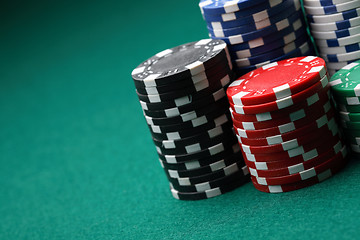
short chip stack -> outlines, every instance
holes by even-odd
[[[348,64],[359,59],[360,59],[360,0],[303,0],[306,13],[310,24],[311,32],[319,51],[320,56],[326,60],[329,74],[332,75],[337,71]]]
[[[332,76],[330,82],[332,93],[333,99],[335,100],[338,111],[339,109],[339,114],[340,122],[344,132],[346,139],[352,150],[357,153],[360,153],[360,61],[356,61],[344,67]]]
[[[306,25],[299,0],[239,0],[235,1],[217,0],[201,0],[199,4],[204,19],[205,19],[210,36],[214,39],[222,39],[227,43],[235,71],[238,75],[242,75],[268,63],[274,62],[288,58],[314,54],[312,44],[306,30]]]
[[[290,191],[306,187],[324,180],[340,170],[346,163],[346,147],[342,141],[334,118],[335,112],[331,104],[329,96],[329,84],[324,60],[317,57],[307,56],[309,57],[299,57],[268,64],[243,76],[232,83],[227,90],[227,95],[230,102],[230,109],[232,113],[233,125],[254,185],[258,190],[273,193]]]
[[[226,44],[221,40],[204,39],[162,51],[139,65],[132,73],[132,77],[135,83],[137,94],[158,153],[160,162],[170,183],[171,192],[175,198],[186,200],[195,200],[213,197],[232,190],[249,181],[249,175],[232,128],[231,117],[229,111],[229,105],[226,95],[225,89],[234,78]]]

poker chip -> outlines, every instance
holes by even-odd
[[[245,177],[247,178],[241,178],[233,180],[235,181],[231,181],[228,183],[224,182],[221,186],[213,188],[208,189],[208,190],[197,192],[182,192],[177,190],[171,185],[170,184],[170,189],[172,194],[174,198],[182,200],[199,200],[212,198],[231,191],[241,186],[249,181],[249,178]]]
[[[237,121],[246,122],[259,122],[275,120],[285,118],[289,119],[293,121],[307,115],[313,115],[317,113],[318,109],[322,106],[326,106],[327,112],[330,107],[330,91],[321,94],[317,93],[310,97],[305,101],[294,106],[283,109],[277,111],[261,113],[257,114],[237,114],[230,106],[230,111],[232,118]]]
[[[286,132],[286,126],[291,126],[291,127],[295,126],[299,127],[305,125],[309,120],[313,121],[319,117],[323,114],[331,112],[331,108],[327,108],[331,103],[326,103],[323,107],[325,111],[320,111],[320,109],[323,110],[322,108],[319,108],[319,104],[315,104],[311,107],[299,110],[295,112],[292,112],[288,115],[278,119],[273,119],[268,121],[254,122],[247,122],[239,121],[233,117],[233,122],[236,132],[244,134],[244,129],[246,131],[258,131],[255,133],[259,133],[261,129],[262,130],[267,129],[268,132],[274,128],[280,128],[282,132]],[[254,134],[254,132],[249,132],[245,134],[250,136]]]
[[[285,156],[286,157],[279,156],[278,158],[268,159],[262,159],[261,156],[255,156],[250,154],[246,154],[245,162],[252,173],[252,175],[257,176],[260,172],[260,176],[267,175],[272,175],[281,176],[285,171],[285,175],[301,171],[304,169],[311,167],[311,162],[322,160],[331,157],[337,153],[337,150],[343,147],[341,140],[336,142],[337,139],[333,138],[331,142],[328,146],[321,146],[315,147],[303,153],[296,156],[289,157]],[[258,158],[265,161],[257,161],[253,158]]]
[[[305,56],[314,55],[314,50],[311,42],[306,42],[297,49],[279,57],[274,59],[268,60],[268,61],[244,67],[238,67],[236,63],[233,64],[235,64],[234,69],[241,75],[243,75],[251,71],[268,64],[271,63],[276,62],[290,58],[293,58],[299,56]]]
[[[226,88],[234,79],[233,67],[226,43],[222,40],[210,39],[204,39],[199,41],[189,43],[165,50],[146,60],[132,71],[132,76],[143,113],[151,134],[160,163],[171,186],[171,193],[175,198],[187,200],[195,200],[213,197],[232,190],[249,181],[250,179],[236,136],[233,131],[229,109],[229,103],[226,96]]]
[[[327,65],[328,69],[330,67],[332,69],[339,69],[339,70],[351,63],[353,62],[351,61],[346,61],[348,62],[344,62],[328,63]]]
[[[360,38],[360,34],[355,34],[357,35],[352,35],[347,37],[332,39],[315,39],[316,44],[320,47],[336,47],[349,45],[354,44],[359,42]]]
[[[262,64],[268,61],[266,60],[270,58],[272,59],[276,59],[283,56],[288,56],[286,55],[291,54],[295,51],[300,48],[301,49],[304,44],[308,43],[303,41],[296,42],[298,41],[294,41],[282,47],[275,49],[269,53],[265,53],[257,55],[252,57],[244,58],[239,58],[235,60],[236,66],[239,67],[243,67]]]
[[[276,2],[277,1],[259,0],[250,0],[252,1],[245,0],[247,1],[241,0],[237,1],[217,0],[208,0],[204,1],[200,1],[199,5],[202,12],[202,13],[206,13],[212,15],[214,15],[226,13],[230,13],[238,11],[241,9],[247,9],[260,4],[265,4],[262,9],[266,9],[273,6]]]
[[[237,105],[251,105],[264,103],[281,99],[302,91],[318,82],[326,75],[325,62],[319,57],[308,57],[291,59],[278,62],[264,66],[255,71],[245,75],[230,84],[227,92],[230,102]],[[273,78],[272,82],[265,80]],[[294,73],[298,73],[298,75],[294,75]],[[280,75],[280,78],[275,76]]]
[[[206,180],[207,176],[199,178],[201,182],[197,183],[199,181],[193,180],[196,178],[189,178],[186,180],[189,180],[188,184],[181,184],[184,182],[181,182],[177,179],[169,178],[171,188],[181,192],[202,192],[226,185],[227,184],[237,181],[240,181],[245,178],[245,177],[248,173],[247,167],[245,166],[244,165],[243,169],[237,170],[229,175],[222,176],[224,175],[222,174],[216,175],[216,173],[213,174],[216,176],[215,180]]]
[[[262,153],[260,154],[268,153],[272,153],[286,151],[292,151],[296,148],[311,142],[315,141],[320,140],[321,135],[328,136],[325,134],[328,134],[330,129],[333,135],[337,134],[338,132],[337,126],[333,126],[331,127],[327,125],[326,125],[321,127],[316,131],[312,132],[308,134],[299,136],[295,138],[291,138],[290,140],[275,144],[261,145],[262,146],[252,145],[252,146],[241,143],[242,151],[246,153],[255,154]],[[283,137],[279,137],[279,139],[285,138]],[[276,136],[272,136],[275,138],[276,140]]]
[[[315,23],[327,23],[336,21],[340,21],[347,20],[351,18],[360,16],[360,8],[355,8],[357,9],[353,9],[341,12],[337,12],[333,14],[316,15],[312,15],[308,14],[307,16],[309,21]]]
[[[250,23],[257,22],[270,17],[277,14],[286,8],[292,6],[291,2],[282,0],[270,0],[260,4],[254,5],[250,8],[240,9],[234,12],[222,14],[208,14],[203,11],[202,10],[202,14],[205,20],[209,22],[225,22],[237,20],[241,19],[242,23]],[[200,9],[202,9],[201,4],[204,1],[200,1]]]
[[[240,143],[253,146],[270,145],[279,144],[290,140],[298,137],[304,134],[309,134],[313,131],[318,129],[327,124],[333,119],[334,115],[334,111],[331,111],[329,115],[324,115],[318,118],[314,121],[310,121],[304,126],[299,127],[294,130],[287,133],[275,135],[269,137],[259,138],[250,138],[238,136],[238,139]]]
[[[345,66],[335,73],[330,80],[331,90],[333,94],[333,100],[335,101],[339,116],[340,120],[340,125],[343,129],[346,141],[349,143],[353,152],[359,152],[360,141],[360,91],[358,90],[360,87],[360,82],[359,78],[360,70],[360,62],[359,60]]]
[[[330,101],[321,107],[313,105],[313,107],[315,114],[307,115],[305,111],[300,111],[293,115],[293,118],[288,119],[286,117],[285,123],[280,125],[267,128],[261,128],[257,130],[248,130],[241,128],[235,127],[235,131],[238,136],[244,138],[262,138],[265,136],[275,136],[287,133],[303,127],[310,123],[315,121],[320,118],[326,114],[332,115],[333,110],[331,106]]]
[[[239,161],[211,173],[193,177],[172,177],[167,173],[168,180],[172,183],[173,187],[176,186],[185,186],[188,188],[197,188],[198,192],[200,187],[204,188],[206,184],[208,189],[201,189],[205,191],[209,189],[211,184],[218,184],[222,181],[228,180],[235,175],[239,176],[240,174],[244,175],[248,175],[248,170],[243,161]]]
[[[274,177],[254,177],[257,184],[264,185],[275,185],[290,184],[296,182],[300,182],[305,180],[316,176],[321,174],[329,169],[342,167],[344,164],[344,159],[347,153],[345,146],[342,150],[334,156],[329,157],[323,162],[314,166],[314,165],[310,168],[296,173]]]
[[[236,149],[234,146],[232,154],[224,154],[226,153],[217,154],[213,156],[199,160],[194,160],[178,163],[169,163],[160,159],[159,158],[160,163],[163,168],[168,170],[183,171],[192,171],[185,174],[190,176],[192,172],[196,172],[201,169],[206,168],[213,165],[217,165],[218,163],[222,163],[221,165],[227,166],[230,164],[240,161],[242,161],[242,157],[240,148],[237,143],[237,145]],[[212,167],[211,170],[213,171]]]
[[[308,6],[315,7],[327,6],[331,6],[335,4],[341,4],[347,2],[354,1],[352,0],[303,0],[304,4]]]
[[[356,0],[336,1],[322,1],[316,0],[310,1],[304,0],[304,8],[310,23],[311,33],[318,48],[319,54],[326,62],[329,75],[333,75],[343,67],[352,62],[360,59],[360,2]]]
[[[192,161],[193,167],[188,163],[184,163],[188,165],[168,164],[160,161],[161,165],[164,169],[167,175],[172,178],[178,178],[178,179],[182,178],[195,177],[212,174],[219,171],[224,171],[230,167],[235,164],[238,166],[238,164],[242,164],[244,167],[243,161],[242,154],[243,153],[239,152],[230,157],[218,160],[214,162],[209,163],[205,163],[204,166],[196,166],[196,161]],[[185,169],[177,169],[185,166]]]
[[[307,55],[314,55],[314,50],[309,37],[306,32],[306,26],[299,0],[281,0],[245,1],[223,1],[201,0],[199,4],[200,9],[207,26],[210,38],[221,40],[227,43],[229,50],[234,71],[239,76],[269,63],[279,61],[284,59]]]
[[[317,177],[330,169],[338,169],[345,164],[346,148],[343,142],[341,133],[335,120],[335,111],[330,100],[329,93],[330,88],[325,61],[319,57],[305,56],[285,60],[268,64],[241,76],[230,84],[226,92],[230,105],[230,111],[234,128],[245,162],[249,169],[252,181],[257,189],[263,192],[265,186],[301,184]],[[298,188],[286,188],[286,191],[295,190]]]
[[[333,14],[346,11],[360,7],[360,3],[358,0],[354,0],[352,1],[344,2],[328,6],[309,6],[305,5],[304,7],[307,13],[313,15],[324,15]]]
[[[233,109],[236,113],[243,114],[255,114],[273,111],[282,109],[293,105],[299,103],[318,92],[322,91],[328,87],[328,77],[325,75],[322,79],[317,82],[306,89],[292,95],[277,98],[276,100],[258,104],[250,105],[243,105],[233,104]],[[231,99],[232,98],[231,93],[227,92]],[[270,64],[263,67],[268,67],[273,64]]]
[[[333,22],[333,21],[326,23],[310,23],[310,26],[312,30],[321,32],[332,31],[347,29],[353,27],[358,26],[360,23],[360,17],[354,17],[346,20],[338,21]]]
[[[329,133],[327,137],[328,144],[324,144],[318,141],[309,143],[301,146],[297,147],[290,151],[284,151],[271,154],[257,154],[243,153],[246,164],[251,162],[257,166],[256,168],[265,170],[268,169],[272,169],[283,168],[296,163],[302,162],[317,156],[321,153],[326,151],[339,142],[342,144],[341,134],[333,135]]]
[[[355,113],[349,112],[339,111],[339,116],[342,120],[347,121],[360,121],[360,113]]]
[[[360,51],[354,51],[354,52],[339,54],[320,54],[320,56],[324,59],[329,62],[338,62],[351,61],[351,60],[360,58]]]
[[[351,28],[334,31],[322,32],[312,31],[312,36],[318,39],[327,39],[340,38],[349,36],[356,35],[360,33],[360,26],[356,26]]]
[[[317,172],[312,171],[308,174],[304,174],[304,177],[300,176],[296,178],[300,179],[298,178],[303,179],[305,180],[298,181],[293,183],[277,185],[265,185],[259,184],[257,183],[257,179],[254,177],[251,178],[254,186],[257,190],[264,192],[272,193],[276,193],[287,192],[301,189],[307,187],[309,187],[316,184],[324,181],[343,169],[343,168],[346,164],[348,160],[346,156],[344,157],[339,157],[340,159],[337,163],[332,165],[331,168],[325,170],[318,174]],[[313,177],[308,177],[308,176],[312,176]],[[338,159],[334,160],[335,161]]]
[[[331,89],[333,93],[334,94],[338,96],[347,97],[356,97],[360,96],[360,91],[357,89],[360,88],[360,81],[358,77],[360,73],[360,61],[356,61],[354,62],[349,64],[344,67],[333,76],[330,80]]]

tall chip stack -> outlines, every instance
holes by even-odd
[[[326,179],[341,170],[347,161],[347,150],[344,144],[335,119],[335,110],[331,104],[330,97],[330,86],[324,60],[318,57],[308,56],[285,60],[268,64],[244,75],[232,83],[227,90],[227,95],[230,102],[230,108],[232,115],[233,125],[255,188],[261,191],[274,193],[291,191],[313,185]]]
[[[334,74],[331,79],[330,82],[332,92],[332,96],[336,104],[338,110],[339,120],[341,125],[348,144],[351,147],[352,151],[359,155],[360,151],[360,85],[360,60],[355,62],[351,63],[341,69]]]
[[[318,48],[320,57],[326,60],[329,73],[331,76],[337,71],[352,62],[360,59],[360,0],[303,0],[305,9],[310,26],[311,32]]]
[[[234,75],[226,44],[221,40],[204,39],[165,50],[146,60],[133,70],[132,75],[135,85],[137,95],[139,99],[158,154],[161,165],[164,169],[170,184],[171,193],[175,198],[185,200],[194,200],[210,198],[230,191],[249,181],[249,174],[233,131],[228,101],[226,97],[226,88],[234,79]]]
[[[235,71],[239,76],[266,64],[289,58],[310,55],[314,55],[314,51],[312,43],[307,33],[305,21],[299,0],[237,0],[233,1],[223,0],[201,0],[199,6],[211,38],[224,40],[228,45],[229,50]]]

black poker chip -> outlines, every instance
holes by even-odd
[[[235,136],[234,132],[232,130],[226,129],[226,132],[222,132],[217,135],[210,138],[209,136],[204,136],[201,138],[195,138],[193,141],[194,143],[186,145],[180,146],[180,143],[176,146],[174,145],[169,148],[164,147],[163,141],[155,142],[159,140],[153,139],[156,145],[160,145],[156,147],[158,151],[158,152],[164,155],[178,155],[189,154],[209,147],[226,141],[229,139],[237,141],[237,139]]]
[[[132,71],[132,77],[136,85],[147,87],[170,84],[179,80],[180,79],[191,78],[191,76],[198,74],[222,61],[228,56],[226,43],[222,40],[205,39],[185,44],[169,49],[163,51],[148,59],[142,63]]]
[[[186,78],[170,84],[151,87],[136,87],[138,93],[143,94],[161,94],[174,91],[180,91],[183,89],[192,87],[196,84],[206,81],[211,82],[216,81],[220,78],[225,76],[231,72],[231,68],[227,62],[222,62],[209,69],[207,69],[203,72],[191,77],[191,79]]]

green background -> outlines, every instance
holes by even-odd
[[[207,37],[207,31],[196,1],[15,1],[2,5],[0,10],[0,239],[205,239],[327,239],[351,239],[359,234],[360,163],[354,160],[341,173],[318,185],[294,192],[279,194],[268,194],[257,191],[250,183],[230,193],[212,199],[193,202],[180,201],[173,198],[169,191],[166,178],[158,162],[153,144],[136,96],[130,72],[142,61],[160,51],[173,46]]]

